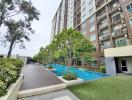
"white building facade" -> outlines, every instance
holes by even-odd
[[[73,28],[74,24],[74,0],[68,0],[68,6],[67,19],[67,28]]]

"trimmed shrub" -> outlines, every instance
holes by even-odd
[[[100,68],[100,72],[105,73],[106,73],[106,67],[105,66],[101,66]]]
[[[11,84],[16,82],[16,81],[19,77],[20,72],[23,65],[22,61],[16,60],[17,59],[12,59],[0,58],[0,96],[4,96],[7,92],[7,89]]]

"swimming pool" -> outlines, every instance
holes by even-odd
[[[71,73],[75,73],[77,76],[78,77],[84,80],[93,80],[101,78],[107,77],[109,76],[105,74],[92,71],[86,70],[81,69],[73,67],[70,67],[69,70]],[[66,73],[68,69],[68,67],[63,65],[56,64],[52,64],[50,65],[56,69],[57,70],[53,71],[57,76],[63,76],[65,73],[66,75]]]

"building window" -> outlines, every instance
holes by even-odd
[[[90,23],[94,22],[94,16],[91,16],[89,20]]]
[[[89,11],[89,14],[92,14],[93,13],[93,9],[92,7]]]
[[[129,20],[129,22],[132,29],[132,16]]]
[[[94,1],[92,0],[89,2],[89,5]]]
[[[128,5],[127,4],[126,8],[128,12],[132,12],[132,3]]]
[[[94,16],[91,16],[89,19],[90,26],[89,30],[90,28],[90,32],[91,32],[95,30],[95,23]]]
[[[121,40],[117,40],[116,43],[116,47],[120,47],[128,45],[127,44],[127,40],[125,39],[119,39]]]
[[[112,17],[112,21],[114,22],[120,19],[121,19],[121,15],[119,14],[116,15]]]
[[[81,32],[84,34],[86,34],[86,20],[81,26]]]
[[[93,41],[97,40],[96,39],[96,35],[94,34],[90,36],[90,40]]]

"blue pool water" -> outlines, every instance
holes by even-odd
[[[93,80],[101,78],[107,77],[109,76],[105,74],[92,71],[84,70],[78,68],[72,67],[70,67],[69,70],[71,73],[75,73],[77,76],[78,77],[84,80]],[[65,73],[66,75],[66,73],[68,69],[68,67],[66,66],[61,65],[57,64],[52,64],[50,65],[56,69],[57,70],[53,71],[57,76],[63,76]]]

